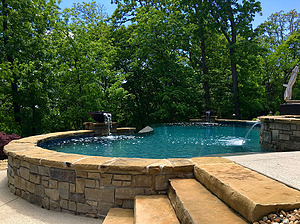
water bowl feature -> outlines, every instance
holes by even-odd
[[[91,112],[90,111],[89,116],[93,119],[98,123],[104,123],[106,120],[109,113],[111,117],[111,113],[102,111],[93,111],[95,112]]]

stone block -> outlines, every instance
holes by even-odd
[[[133,177],[132,186],[135,187],[152,187],[154,185],[153,182],[153,176],[151,175],[134,175]]]
[[[76,177],[86,178],[87,176],[87,172],[85,171],[80,170],[76,170]]]
[[[141,188],[117,188],[115,191],[115,198],[120,199],[128,199],[132,200],[134,199],[136,195],[145,195],[145,189]]]
[[[300,137],[300,130],[298,131],[293,131],[293,136]]]
[[[75,186],[77,185],[73,184],[70,184],[70,192],[75,193],[76,191],[76,187]]]
[[[282,130],[283,129],[283,125],[279,123],[276,123],[276,129],[278,130]]]
[[[285,210],[285,209],[290,210],[294,208],[299,208],[300,204],[300,192],[272,179],[237,164],[217,164],[213,165],[207,165],[195,166],[195,177],[208,189],[214,192],[219,198],[244,217],[251,223],[261,219],[265,214],[275,213],[279,208]]]
[[[33,204],[40,206],[42,205],[42,198],[37,196],[34,194],[29,194],[28,197],[28,201]]]
[[[131,186],[131,182],[125,181],[122,182],[122,187],[130,187]]]
[[[49,176],[50,174],[50,168],[43,166],[38,166],[38,173],[43,176]]]
[[[60,207],[59,203],[50,199],[50,210],[56,211],[60,211],[61,210]]]
[[[100,179],[100,173],[88,173],[88,178],[95,179]]]
[[[81,178],[78,178],[77,176],[75,184],[76,186],[75,185],[76,191],[76,193],[83,193],[84,191],[85,179]]]
[[[44,182],[44,180],[49,181],[51,179],[47,176],[45,176],[41,175],[41,178]]]
[[[50,207],[50,199],[48,197],[44,197],[42,200],[42,207],[48,209],[49,211]]]
[[[95,180],[87,179],[85,181],[85,186],[89,188],[95,188],[96,184],[96,181]]]
[[[291,125],[289,124],[282,124],[282,130],[286,131],[290,131],[291,129]]]
[[[263,134],[263,141],[267,143],[271,143],[272,141],[272,139],[271,132],[264,131]]]
[[[272,137],[272,141],[278,141],[279,133],[279,131],[277,130],[273,130],[271,131],[272,135],[271,133]]]
[[[29,163],[23,160],[22,160],[20,164],[20,166],[24,167],[29,169]]]
[[[98,206],[98,202],[96,201],[91,201],[88,200],[85,202],[91,206],[96,207]]]
[[[103,186],[111,186],[112,180],[112,174],[101,174],[100,185]]]
[[[24,167],[20,167],[19,172],[20,172],[20,176],[26,180],[29,180],[30,176],[30,172],[29,169],[28,169]]]
[[[163,191],[167,190],[168,186],[168,180],[170,177],[163,175],[158,175],[156,176],[155,177],[155,190],[161,191],[162,189]]]
[[[70,193],[69,201],[70,200],[76,202],[82,202],[82,204],[85,200],[85,195],[82,193]]]
[[[50,168],[50,178],[53,179],[60,181],[67,182],[74,182],[75,180],[75,172],[72,170],[59,169],[55,168]]]
[[[98,214],[100,214],[102,216],[106,216],[109,211],[113,206],[113,204],[107,203],[99,203],[98,210]]]
[[[272,130],[276,128],[276,125],[273,123],[269,123],[269,127],[271,131]]]
[[[134,205],[134,200],[123,200],[122,208],[127,209],[133,209]]]
[[[9,188],[12,193],[15,194],[16,189],[14,185],[10,184],[9,183]]]
[[[48,188],[49,186],[49,181],[45,180],[42,180],[41,183],[43,186]]]
[[[20,178],[20,184],[19,189],[24,190],[26,189],[26,180],[22,178]],[[16,177],[15,179],[15,184],[16,182]]]
[[[12,165],[17,168],[21,167],[20,166],[20,162],[21,164],[20,160],[16,159],[14,159]],[[11,158],[10,156],[9,158]]]
[[[59,204],[62,209],[66,209],[67,211],[68,207],[69,209],[68,202],[67,200],[60,200],[60,203]]]
[[[115,204],[119,206],[122,206],[123,202],[123,200],[121,199],[115,199]]]
[[[51,189],[47,188],[45,189],[45,193],[51,200],[56,201],[60,200],[59,199],[59,193],[58,189]]]
[[[62,199],[68,199],[69,197],[69,183],[67,182],[58,182],[58,190],[59,194]]]
[[[27,200],[29,196],[29,192],[25,191],[22,190],[21,193],[21,198],[25,199],[26,200]]]
[[[69,205],[68,209],[72,211],[76,211],[77,210],[76,205],[76,203],[71,201],[69,201]]]
[[[41,182],[41,176],[36,174],[30,174],[30,179],[29,177],[30,182],[32,182],[36,184],[40,184]]]
[[[53,188],[57,189],[58,187],[58,181],[50,179],[49,182],[49,188]]]
[[[283,140],[288,141],[290,140],[290,136],[288,135],[283,134],[279,134],[279,140]]]
[[[33,194],[35,192],[36,186],[35,184],[28,181],[26,183],[26,190],[31,193]]]
[[[7,176],[8,179],[8,183],[12,184],[10,185],[15,185],[14,180],[14,179],[9,173]]]
[[[8,164],[12,165],[14,160],[14,158],[12,157],[8,157]]]
[[[13,168],[8,164],[7,171],[8,174],[14,176],[16,176],[13,174],[18,173],[18,169],[16,173]]]
[[[14,179],[14,183],[15,187],[20,189],[21,187],[20,188],[21,183],[19,182],[21,182],[21,178],[19,176],[15,176]]]
[[[34,194],[38,196],[43,198],[45,195],[45,187],[42,185],[36,185],[35,191]]]
[[[91,200],[98,201],[105,203],[114,203],[114,190],[112,189],[92,189],[88,188],[86,189],[85,190],[85,195],[87,200]]]
[[[80,213],[85,213],[83,214],[88,213],[95,213],[95,209],[91,206],[86,204],[78,203],[77,202],[77,207],[76,211]]]
[[[38,174],[38,170],[37,165],[31,164],[29,164],[29,169],[31,173]]]
[[[115,174],[113,177],[114,180],[120,180],[131,181],[131,177],[132,179],[131,175],[121,175]]]
[[[112,186],[117,187],[123,186],[122,185],[122,181],[114,180],[112,182]]]
[[[297,125],[291,125],[291,130],[293,131],[297,130]]]
[[[21,195],[21,190],[16,188],[15,193],[16,195],[20,197]]]

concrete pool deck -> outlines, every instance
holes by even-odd
[[[7,186],[7,177],[6,170],[0,171],[0,205],[1,209],[0,211],[1,223],[5,224],[16,223],[68,223],[72,224],[81,223],[102,223],[103,220],[99,219],[88,218],[71,214],[46,210],[30,203],[10,192]],[[300,152],[275,152],[273,153],[256,154],[237,156],[228,156],[224,157],[236,163],[283,183],[300,191],[300,178],[297,174],[300,168]]]

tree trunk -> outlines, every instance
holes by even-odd
[[[204,79],[203,82],[203,86],[205,94],[204,93],[205,101],[205,109],[208,110],[210,106],[210,96],[209,89],[210,91],[208,76],[208,69],[206,61],[206,51],[205,40],[202,36],[201,41],[201,48],[202,66],[203,75]]]
[[[230,51],[231,69],[232,74],[233,92],[234,100],[235,112],[236,118],[239,119],[241,118],[240,110],[239,109],[238,92],[238,85],[237,68],[235,58],[235,51],[234,46],[231,45]]]

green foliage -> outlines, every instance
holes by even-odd
[[[201,117],[204,110],[213,110],[221,117],[230,117],[238,112],[241,118],[249,119],[277,110],[282,102],[283,84],[288,82],[290,70],[299,62],[300,51],[299,14],[295,11],[275,13],[254,32],[251,24],[255,13],[260,11],[260,2],[253,0],[236,1],[208,0],[199,1],[191,0],[157,0],[125,1],[113,0],[117,5],[117,9],[111,18],[107,18],[102,6],[95,3],[78,3],[63,11],[59,11],[59,2],[54,0],[1,0],[0,8],[0,131],[19,134],[25,136],[49,132],[82,128],[82,122],[93,121],[87,116],[90,111],[111,111],[114,119],[122,125],[131,125],[139,128],[152,123],[187,121],[191,118]],[[300,99],[299,81],[293,86],[293,98]]]

